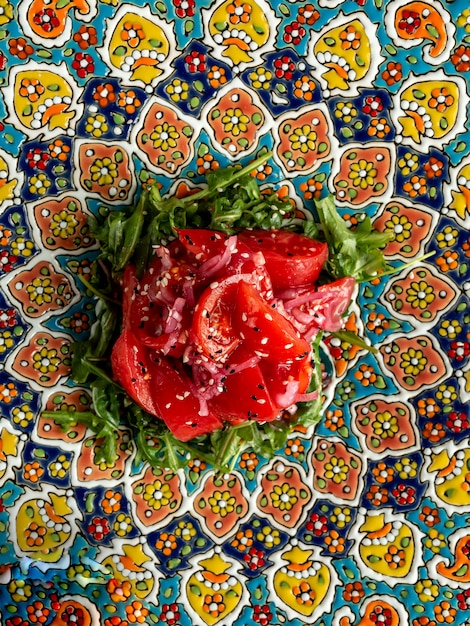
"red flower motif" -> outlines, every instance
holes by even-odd
[[[413,487],[400,483],[396,488],[392,490],[392,494],[395,498],[397,503],[402,506],[412,504],[415,502],[416,496],[416,491]]]
[[[312,532],[315,536],[319,536],[327,532],[328,528],[327,523],[328,521],[326,516],[321,515],[321,516],[316,513],[312,513],[309,520],[306,525],[306,529],[310,532]]]
[[[15,326],[17,323],[16,312],[13,308],[6,309],[0,309],[0,329],[4,329],[6,328]]]
[[[162,604],[162,612],[160,615],[160,620],[171,626],[175,625],[180,618],[180,614],[178,606],[175,602],[171,604]]]
[[[106,518],[102,518],[95,516],[92,521],[89,525],[87,530],[95,539],[99,541],[105,538],[105,536],[109,534],[110,530],[109,523]]]
[[[195,0],[172,0],[175,7],[175,12],[178,18],[193,17],[195,14]]]
[[[455,67],[456,70],[460,72],[465,72],[470,71],[470,46],[466,46],[462,45],[458,46],[454,53],[451,56],[451,61]]]
[[[286,54],[281,57],[277,58],[274,62],[275,74],[277,78],[284,78],[287,80],[291,80],[295,69],[295,64]]]
[[[2,52],[0,52],[0,71],[1,71],[5,70],[7,63],[7,59],[6,55]]]
[[[470,424],[468,416],[464,412],[460,412],[452,411],[448,416],[446,423],[446,425],[451,431],[455,433],[459,433],[469,428]]]
[[[448,352],[449,357],[459,362],[463,361],[470,353],[470,343],[466,341],[451,341],[450,348]]]
[[[4,272],[8,272],[12,270],[14,263],[17,263],[18,257],[10,253],[6,250],[2,250],[0,253],[0,274]]]
[[[41,27],[43,31],[47,33],[51,32],[60,25],[60,21],[56,14],[54,10],[50,8],[45,8],[47,9],[43,9],[34,15],[33,20],[35,24]]]
[[[72,605],[68,605],[62,613],[61,618],[64,624],[72,626],[82,626],[85,622],[85,616],[84,611],[80,607],[76,607]]]
[[[185,57],[185,62],[187,65],[188,71],[192,73],[199,72],[204,72],[206,69],[206,56],[202,53],[195,51],[193,51]]]
[[[365,98],[365,102],[363,106],[363,112],[371,116],[371,117],[375,117],[383,110],[384,106],[382,100],[379,96],[369,96]]]
[[[44,170],[46,169],[47,163],[51,157],[49,153],[43,151],[39,148],[34,148],[36,149],[28,151],[26,156],[28,163],[29,167]]]
[[[297,20],[286,26],[283,38],[285,43],[291,43],[297,46],[302,40],[306,34],[306,30]]]
[[[262,605],[255,605],[253,611],[253,618],[255,622],[261,624],[261,626],[267,626],[271,621],[273,616],[268,604]]]
[[[92,56],[86,53],[80,52],[75,54],[72,64],[73,69],[76,70],[77,74],[80,78],[84,78],[88,75],[94,72],[94,61]]]
[[[421,24],[421,19],[419,13],[412,11],[408,10],[404,10],[401,18],[398,24],[398,29],[405,31],[408,35],[412,35],[419,28]]]
[[[467,610],[470,611],[470,589],[466,589],[465,591],[459,592],[456,596],[456,597],[458,604],[458,608],[463,611]]]
[[[243,559],[248,565],[251,570],[255,570],[265,565],[264,555],[263,551],[259,550],[258,551],[255,547],[251,547],[248,553],[244,554]]]
[[[372,623],[378,624],[381,626],[391,626],[393,618],[391,610],[388,608],[376,605],[371,613],[370,612],[369,618]]]

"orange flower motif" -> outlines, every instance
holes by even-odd
[[[64,143],[63,139],[56,138],[53,143],[49,145],[49,148],[52,158],[55,158],[61,161],[66,161],[70,152],[70,146]]]
[[[39,526],[36,522],[32,522],[25,531],[26,542],[29,547],[37,547],[43,545],[45,537],[47,533],[47,528],[44,526]]]
[[[299,188],[303,193],[305,199],[309,200],[320,197],[323,187],[322,182],[313,178],[309,178],[306,182],[301,183]]]
[[[406,182],[403,186],[403,190],[407,193],[412,197],[416,197],[420,195],[425,195],[427,187],[426,184],[426,179],[417,175],[413,175],[410,180]]]
[[[140,601],[134,600],[131,604],[125,607],[127,617],[130,623],[145,623],[147,617],[149,612],[143,605]]]
[[[405,558],[405,551],[392,544],[389,547],[387,552],[384,557],[386,561],[391,569],[397,569],[404,566],[406,561]]]
[[[445,112],[454,102],[454,98],[446,87],[439,87],[431,90],[431,97],[428,102],[429,107],[436,109],[439,112]]]
[[[464,241],[462,245],[462,249],[465,254],[466,257],[470,257],[470,237],[468,237],[466,241]]]
[[[253,545],[253,532],[250,528],[245,530],[238,531],[235,537],[231,543],[231,546],[242,552],[246,550]]]
[[[140,107],[142,103],[133,89],[126,92],[125,91],[119,92],[118,105],[121,107],[130,115],[134,114],[138,107]]]
[[[177,548],[176,536],[173,534],[169,534],[163,531],[160,535],[155,544],[156,548],[161,551],[166,556],[170,556],[172,552]]]
[[[426,504],[423,508],[419,515],[420,521],[424,522],[428,527],[432,527],[440,522],[439,512],[437,508],[432,508]]]
[[[446,250],[442,256],[437,258],[436,261],[437,265],[440,267],[441,271],[446,272],[457,269],[459,265],[458,258],[458,252],[450,250]]]
[[[294,86],[294,94],[296,98],[301,98],[309,102],[313,99],[313,93],[316,87],[315,83],[309,76],[305,75],[295,81]]]
[[[369,136],[375,136],[380,139],[386,137],[390,131],[390,127],[386,118],[373,118],[367,131]]]
[[[117,602],[126,601],[132,594],[132,586],[130,582],[124,580],[120,580],[113,578],[106,584],[106,589],[110,597],[113,602]]]
[[[436,443],[442,440],[445,436],[445,432],[442,424],[438,423],[434,424],[435,423],[429,421],[425,424],[422,432],[423,436],[427,440],[432,443]]]
[[[121,508],[121,504],[122,496],[119,492],[115,492],[112,490],[106,490],[102,503],[101,502],[104,513],[109,514],[119,511]]]
[[[324,424],[326,428],[334,432],[335,432],[343,426],[344,426],[344,420],[343,413],[340,409],[333,410],[327,410]]]
[[[367,319],[366,328],[371,331],[378,335],[382,334],[385,330],[389,328],[389,321],[386,319],[384,314],[373,311],[369,315]]]
[[[30,481],[34,483],[37,483],[44,473],[44,469],[43,469],[38,461],[35,461],[31,463],[26,463],[24,467],[24,475],[25,479]]]
[[[437,622],[449,624],[455,622],[456,610],[446,599],[438,604],[434,609],[434,611]]]
[[[98,104],[102,108],[104,108],[116,101],[116,96],[114,87],[112,83],[104,83],[97,86],[93,93],[93,98]]]
[[[21,96],[27,98],[31,102],[37,102],[42,94],[45,92],[45,89],[38,79],[33,79],[23,78],[20,84],[19,93]]]
[[[213,155],[209,153],[204,154],[198,157],[196,163],[198,174],[202,175],[206,173],[211,170],[219,169],[219,163],[215,159]]]
[[[271,174],[273,170],[271,165],[267,163],[265,163],[251,173],[251,176],[261,181],[264,181]]]
[[[288,455],[292,455],[295,459],[302,455],[305,449],[300,438],[296,438],[288,441],[284,452]]]
[[[241,456],[239,464],[241,468],[251,472],[255,471],[256,468],[259,462],[258,458],[254,452],[244,452]]]
[[[22,60],[24,60],[34,53],[34,48],[28,43],[24,37],[10,39],[8,43],[9,47],[10,54],[17,57]]]
[[[231,24],[249,23],[252,10],[251,5],[247,3],[242,0],[234,0],[231,4],[227,6],[227,12],[229,16],[229,20]]]
[[[95,47],[98,41],[96,28],[90,26],[82,25],[76,33],[74,33],[73,38],[74,42],[78,44],[78,45],[81,50],[85,50],[91,47]]]
[[[435,157],[431,157],[428,162],[425,163],[424,168],[426,175],[428,179],[441,177],[443,174],[443,169],[444,165],[443,162]]]
[[[134,23],[127,21],[123,24],[123,29],[121,33],[121,39],[127,43],[131,48],[136,48],[145,37],[145,31],[140,23]]]
[[[312,25],[319,19],[320,15],[319,10],[315,9],[313,5],[309,3],[304,6],[299,8],[297,17],[297,21],[301,24],[305,24]]]
[[[343,592],[343,597],[346,602],[351,602],[355,604],[359,603],[365,595],[365,591],[363,586],[360,581],[356,581],[353,583],[347,583]]]
[[[370,501],[373,506],[380,506],[388,502],[388,491],[384,488],[383,488],[378,485],[372,485],[369,490],[366,494],[366,498]]]
[[[351,49],[356,50],[360,48],[361,42],[361,35],[350,23],[347,28],[340,33],[341,45],[342,49],[347,50]]]
[[[440,411],[440,408],[434,398],[423,398],[418,400],[417,405],[419,415],[426,416],[432,418],[436,416]]]
[[[382,77],[388,86],[390,86],[400,81],[403,77],[402,70],[402,63],[390,61],[387,65],[385,70],[382,73]]]
[[[300,585],[292,587],[292,593],[294,594],[297,603],[302,605],[309,606],[313,605],[317,595],[314,589],[310,585],[307,581],[301,581]]]
[[[412,623],[412,626],[436,626],[436,622],[435,621],[430,619],[428,616],[423,615],[419,617],[414,619]]]
[[[345,548],[345,542],[344,538],[339,535],[338,531],[332,530],[325,538],[325,543],[328,547],[328,551],[331,553],[340,553],[344,552]]]
[[[225,69],[216,65],[213,65],[208,72],[207,76],[210,84],[213,88],[217,88],[226,83],[227,82],[227,78]]]
[[[369,385],[373,385],[377,380],[377,375],[374,371],[373,367],[368,365],[364,363],[360,365],[359,369],[355,372],[354,376],[364,387],[368,387]]]
[[[36,601],[27,606],[28,617],[31,623],[43,624],[47,622],[49,617],[50,611],[41,601]]]
[[[212,594],[214,595],[206,594],[204,598],[203,611],[213,617],[218,617],[225,611],[226,607],[224,603],[224,598],[222,594],[218,593]]]
[[[392,481],[394,476],[394,472],[393,468],[389,467],[383,462],[379,462],[372,470],[372,473],[376,481],[381,484],[385,484]]]

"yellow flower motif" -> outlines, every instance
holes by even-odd
[[[409,478],[413,478],[417,476],[418,465],[416,461],[412,461],[406,457],[395,463],[394,467],[398,474],[401,479],[405,480]]]
[[[334,483],[339,484],[347,479],[349,471],[349,467],[344,459],[345,458],[333,456],[325,465],[325,470],[324,476],[328,479],[333,480]]]
[[[70,462],[64,454],[61,454],[54,462],[49,465],[49,469],[51,476],[58,478],[64,478],[66,475],[70,467]]]
[[[185,101],[189,98],[189,84],[185,81],[181,81],[181,79],[176,78],[166,87],[166,91],[170,97],[172,101],[176,102]]]
[[[403,157],[398,160],[398,165],[405,176],[413,172],[418,168],[419,164],[419,160],[417,155],[409,152],[406,152]]]
[[[54,293],[54,288],[51,279],[46,277],[42,278],[37,277],[26,287],[26,291],[29,297],[30,301],[35,303],[39,306],[52,302],[52,296]]]
[[[441,336],[446,337],[450,339],[455,339],[462,331],[462,327],[457,320],[444,320],[441,324],[438,331]]]
[[[19,237],[11,242],[11,250],[14,255],[19,256],[27,257],[31,256],[34,250],[34,244],[32,241],[28,240],[23,237]]]
[[[129,534],[132,530],[131,517],[123,513],[119,513],[117,516],[115,521],[113,525],[113,529],[117,536],[123,537]]]
[[[175,535],[180,538],[184,541],[188,542],[192,540],[196,536],[197,532],[192,522],[187,522],[183,520],[177,523],[178,524],[175,530]]]
[[[86,132],[94,137],[98,138],[105,134],[109,129],[106,119],[104,115],[100,113],[93,116],[89,116],[86,121],[85,128]]]
[[[436,398],[443,404],[449,404],[453,403],[457,399],[458,395],[457,391],[455,387],[451,385],[442,384],[438,388],[436,394]]]
[[[280,485],[274,485],[273,491],[271,491],[270,495],[273,506],[281,511],[290,511],[297,502],[298,498],[296,489],[292,487],[287,482]]]
[[[271,71],[267,70],[263,67],[259,67],[254,71],[249,74],[250,79],[254,88],[259,89],[269,89],[271,82],[273,76]]]
[[[416,309],[417,308],[424,310],[434,301],[436,297],[433,286],[428,284],[423,280],[412,282],[406,291],[406,301],[411,304],[412,308]]]
[[[63,210],[53,216],[51,222],[51,230],[55,237],[58,237],[62,239],[65,239],[74,234],[77,227],[79,223],[74,214],[71,213],[65,210]]]
[[[222,492],[220,490],[216,490],[213,494],[208,500],[212,512],[221,516],[222,517],[226,516],[234,511],[236,502],[236,498],[227,490]]]
[[[427,363],[427,359],[422,350],[418,350],[414,348],[410,348],[401,355],[401,359],[400,366],[403,370],[405,374],[415,376],[422,372],[425,368]]]
[[[280,544],[281,540],[279,531],[268,526],[264,526],[256,533],[256,539],[262,543],[268,548],[270,549]]]
[[[450,247],[454,246],[456,244],[459,233],[457,229],[456,229],[451,226],[446,226],[441,233],[436,234],[436,239],[438,243],[439,248]]]
[[[296,128],[292,133],[289,138],[290,143],[293,150],[298,150],[304,153],[315,150],[316,147],[317,135],[316,131],[310,126],[308,124],[304,124],[301,128]]]
[[[111,185],[118,175],[118,171],[117,164],[109,157],[104,157],[102,158],[97,158],[90,167],[90,171],[92,180],[100,185]]]
[[[164,507],[169,505],[173,494],[170,487],[166,482],[163,483],[158,479],[151,484],[147,484],[145,487],[143,496],[149,507],[150,507],[157,511]]]
[[[372,424],[372,427],[374,431],[374,434],[382,439],[391,438],[395,436],[399,429],[397,417],[393,415],[388,411],[384,411],[376,414],[375,418]]]
[[[441,533],[435,528],[431,528],[428,532],[428,535],[425,540],[424,543],[426,547],[436,554],[440,552],[444,548],[446,547],[446,543],[445,536]]]
[[[48,178],[45,173],[40,173],[31,177],[29,181],[29,190],[31,194],[45,195],[48,189],[51,185],[51,181]]]
[[[346,507],[335,507],[332,511],[329,516],[330,521],[334,523],[338,528],[343,528],[351,521],[352,517],[352,513],[350,508]]]
[[[13,19],[14,15],[14,11],[13,6],[8,0],[0,0],[0,25],[5,24]]]
[[[434,602],[439,595],[439,586],[430,579],[424,579],[418,581],[415,585],[415,590],[421,602]]]
[[[3,354],[14,345],[14,341],[12,332],[8,330],[1,332],[0,335],[0,354]]]
[[[470,33],[470,9],[464,9],[459,15],[457,19],[457,24],[459,27],[463,27],[466,33]]]
[[[365,159],[360,159],[359,161],[352,164],[349,174],[349,178],[352,180],[354,187],[359,187],[364,190],[373,185],[378,172],[373,162],[366,161]]]
[[[163,122],[162,124],[158,124],[151,133],[150,138],[152,140],[154,149],[159,149],[165,152],[176,147],[179,134],[175,126],[171,125],[167,122]]]
[[[27,584],[24,580],[12,580],[8,586],[8,590],[14,602],[23,602],[28,600],[32,596],[32,592],[31,585]]]
[[[249,118],[239,107],[227,109],[221,120],[224,126],[224,130],[226,133],[230,133],[234,136],[238,136],[242,133],[246,132],[248,128]]]
[[[407,217],[403,215],[399,216],[394,214],[390,219],[385,222],[385,226],[386,230],[393,232],[394,236],[394,240],[399,243],[403,243],[405,240],[409,239],[411,235],[412,225],[411,221]]]
[[[357,110],[354,106],[347,102],[339,102],[336,106],[334,113],[335,117],[336,117],[346,123],[350,123],[357,115]]]
[[[44,374],[53,372],[57,371],[59,365],[61,361],[57,354],[57,349],[48,349],[47,347],[43,347],[40,351],[35,353],[33,356],[33,368],[39,371]]]
[[[12,414],[13,422],[19,426],[25,428],[29,425],[34,417],[34,413],[31,408],[28,404],[24,404],[20,406],[13,409]]]

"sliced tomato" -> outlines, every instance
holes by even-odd
[[[125,328],[113,347],[111,355],[111,365],[114,379],[119,383],[131,398],[149,413],[156,416],[158,413],[152,390],[152,382],[150,378],[149,367],[149,355],[147,349],[140,344],[131,329]]]
[[[299,289],[297,293],[292,293],[290,298],[284,300],[283,305],[289,315],[306,329],[312,327],[332,332],[340,330],[343,326],[344,321],[343,317],[349,306],[356,283],[355,279],[351,277],[346,277],[313,289]]]
[[[201,263],[206,261],[222,252],[228,235],[205,229],[179,229],[177,232],[179,242],[185,247],[187,251],[193,255],[194,259]]]
[[[275,420],[279,412],[278,408],[274,403],[268,391],[264,377],[260,368],[257,364],[227,376],[224,385],[224,391],[211,400],[211,404],[224,419],[234,424],[238,424],[250,419],[263,422]]]
[[[299,396],[306,393],[311,381],[313,370],[310,355],[304,359],[288,363],[279,363],[269,360],[260,361],[260,367],[264,376],[267,388],[273,400],[280,409],[287,409],[298,401]]]
[[[239,234],[239,238],[253,250],[262,252],[266,261],[266,267],[272,281],[273,287],[276,291],[295,286],[311,284],[316,281],[328,257],[328,248],[326,243],[319,242],[300,234],[282,230],[245,230]]]
[[[195,339],[196,347],[201,353],[210,359],[217,362],[226,360],[241,342],[241,338],[234,332],[231,319],[233,309],[235,305],[239,276],[234,276],[210,284],[202,294],[194,311],[192,326],[192,333]]]
[[[284,317],[274,308],[260,296],[259,292],[251,285],[242,281],[238,284],[237,295],[232,319],[234,330],[242,338],[245,345],[261,358],[267,358],[282,362],[298,359],[303,359],[310,353],[310,345],[293,326],[289,320]]]
[[[186,441],[221,428],[223,424],[221,417],[207,404],[202,404],[196,396],[190,379],[180,367],[174,361],[154,352],[152,358],[149,359],[149,371],[153,397],[158,415],[165,423],[174,436],[181,441]]]

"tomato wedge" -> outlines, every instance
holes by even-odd
[[[299,359],[303,359],[310,353],[310,345],[298,332],[289,321],[267,302],[262,299],[258,291],[251,285],[241,281],[238,285],[236,300],[232,318],[234,329],[243,340],[248,348],[262,358],[267,358],[282,362]]]
[[[275,420],[280,410],[274,403],[268,391],[264,377],[260,368],[257,364],[227,376],[224,385],[224,392],[210,400],[212,405],[223,418],[233,424],[238,424],[250,419],[263,422]]]
[[[256,230],[250,231],[246,230],[239,234],[240,240],[247,244],[252,250],[262,252],[265,258],[267,271],[271,277],[274,290],[281,290],[286,288],[314,283],[317,279],[328,257],[328,248],[326,243],[319,242],[301,234],[280,230]]]
[[[149,357],[147,349],[140,344],[133,332],[129,329],[124,329],[114,345],[111,354],[111,365],[114,379],[119,383],[131,398],[149,413],[153,415],[158,415],[157,406],[154,400],[149,370]]]

